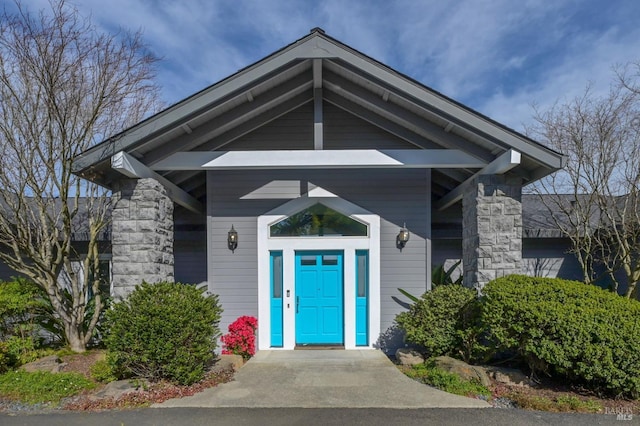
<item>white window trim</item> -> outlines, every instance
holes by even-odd
[[[372,348],[380,333],[380,220],[379,216],[343,199],[334,196],[324,197],[309,196],[295,199],[259,217],[257,229],[258,269],[258,314],[259,318],[258,337],[258,350],[292,350],[295,346],[295,252],[305,250],[340,250],[344,252],[343,266],[344,270],[344,341],[345,349],[355,349]],[[269,237],[269,226],[316,203],[320,203],[367,225],[369,229],[369,237]],[[356,312],[355,307],[356,277],[355,250],[369,250],[369,346],[356,346]],[[271,251],[282,251],[283,258],[283,348],[271,348],[270,299],[270,268],[269,255]]]

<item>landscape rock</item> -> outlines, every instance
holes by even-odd
[[[515,386],[519,386],[526,387],[535,386],[535,382],[528,377],[521,371],[517,369],[501,367],[490,366],[485,368],[488,373],[496,382],[508,385]]]
[[[485,369],[480,366],[474,366],[453,358],[446,356],[435,357],[434,362],[437,368],[453,373],[466,380],[475,380],[486,387],[490,386],[491,382]]]
[[[149,383],[145,380],[120,380],[111,382],[107,384],[104,388],[97,392],[91,398],[100,399],[112,397],[115,401],[116,400],[123,395],[132,392],[137,391],[144,387],[144,386]]]
[[[66,365],[66,363],[63,363],[60,358],[56,355],[51,355],[39,359],[35,361],[25,364],[21,367],[23,370],[29,372],[44,371],[52,373],[57,373],[61,372]]]
[[[412,349],[408,348],[398,348],[395,354],[396,359],[399,364],[412,366],[413,365],[418,365],[424,363],[424,357],[418,352]]]
[[[222,371],[232,367],[235,372],[244,365],[244,360],[241,355],[231,354],[224,354],[220,355],[219,359],[214,366],[213,369],[217,371]]]

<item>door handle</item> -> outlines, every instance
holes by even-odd
[[[298,313],[299,309],[299,296],[296,296],[296,314]]]

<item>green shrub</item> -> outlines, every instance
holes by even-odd
[[[460,260],[451,265],[446,271],[443,264],[434,265],[432,271],[432,286],[435,287],[443,285],[449,285],[453,284],[462,285],[463,281],[463,275],[459,275],[455,281],[453,281],[452,276],[456,269],[461,265],[462,261]]]
[[[155,284],[142,283],[123,301],[114,304],[105,317],[106,334],[104,341],[112,365],[119,376],[133,375],[154,381],[166,379],[179,384],[190,384],[203,379],[207,365],[212,362],[219,332],[218,326],[222,310],[215,295],[205,296],[202,291],[191,285],[164,282]]]
[[[412,366],[410,370],[405,370],[405,374],[409,377],[449,393],[466,396],[474,396],[479,395],[490,396],[491,392],[479,383],[475,381],[465,380],[453,373],[445,371],[435,366],[432,361],[428,361],[423,364]]]
[[[492,281],[484,287],[481,305],[481,322],[487,332],[487,337],[495,351],[512,351],[521,356],[529,365],[533,372],[540,371],[587,384],[594,388],[615,394],[636,397],[640,396],[640,303],[590,285],[578,282],[547,278],[539,278],[514,275]]]
[[[104,383],[108,383],[114,381],[118,379],[116,372],[113,367],[112,363],[107,359],[100,359],[91,366],[90,371],[91,377],[95,380]]]
[[[23,338],[15,336],[11,336],[4,342],[9,356],[14,362],[13,366],[16,367],[29,362],[36,360],[39,354],[36,349],[36,345],[31,336]]]
[[[85,389],[90,389],[96,386],[82,375],[78,373],[63,373],[37,372],[30,373],[28,372],[17,370],[0,375],[0,395],[8,399],[20,401],[31,404],[42,403],[48,403],[57,404],[62,398],[74,395]]]
[[[4,342],[0,341],[0,374],[2,374],[9,370],[15,362],[15,361],[11,356],[8,349],[8,345]]]
[[[396,318],[396,322],[404,332],[406,342],[420,346],[429,357],[459,353],[464,352],[463,343],[466,339],[465,332],[470,329],[473,318],[471,313],[476,296],[476,291],[456,284],[437,286],[431,291],[426,293],[405,312],[399,314]]]
[[[37,324],[50,310],[46,295],[42,289],[35,284],[23,278],[15,278],[11,281],[4,282],[0,281],[0,339],[5,339],[11,336],[25,337],[35,332]]]

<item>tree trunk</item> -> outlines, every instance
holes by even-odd
[[[633,282],[635,283],[629,283],[627,290],[624,297],[636,299],[637,297],[637,282]]]
[[[76,327],[72,326],[68,326],[65,333],[70,348],[73,352],[80,353],[84,353],[86,350],[86,345],[84,340],[82,331]]]

